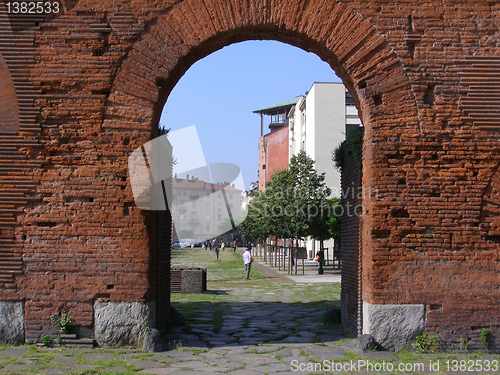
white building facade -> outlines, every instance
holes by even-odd
[[[315,167],[318,173],[325,173],[325,183],[332,191],[332,197],[341,197],[340,173],[334,166],[332,159],[332,151],[345,140],[346,135],[350,128],[361,126],[361,121],[351,96],[342,83],[318,83],[313,84],[311,88],[297,103],[290,111],[288,115],[289,129],[289,159],[301,151],[305,151],[308,156],[315,161]],[[319,249],[319,243],[310,239],[305,242],[310,257]],[[324,258],[333,259],[333,240],[324,243],[329,250]]]
[[[180,179],[176,177],[172,179],[172,207],[171,212],[174,225],[174,241],[182,239],[189,239],[193,242],[200,242],[205,240],[214,238],[227,232],[234,228],[241,219],[241,190],[237,189],[234,185],[224,184],[215,184],[202,181],[195,178]]]

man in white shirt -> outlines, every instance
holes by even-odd
[[[251,264],[253,260],[250,250],[251,250],[251,243],[249,242],[245,251],[243,254],[243,259],[245,267],[245,274],[247,281],[249,278],[251,268]]]

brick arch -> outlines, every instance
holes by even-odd
[[[316,54],[330,65],[352,93],[362,117],[365,128],[365,150],[363,184],[366,190],[377,186],[378,180],[372,171],[378,146],[389,136],[404,139],[407,134],[420,134],[416,100],[408,78],[397,55],[388,44],[384,36],[366,19],[353,9],[339,2],[276,2],[271,5],[257,2],[211,1],[185,0],[158,17],[156,21],[132,47],[117,72],[104,110],[103,129],[122,127],[140,129],[148,135],[156,126],[163,106],[170,92],[187,69],[198,60],[232,43],[255,39],[274,39]],[[358,273],[342,277],[351,279],[344,284],[352,286],[347,304],[347,324],[353,332],[359,331],[361,323],[361,288]],[[362,248],[372,249],[371,217],[366,215],[363,219]],[[362,267],[367,270],[363,279],[364,293],[363,300],[371,301],[369,272],[376,272],[367,256]],[[377,205],[373,200],[365,203],[368,213],[373,212],[371,205]]]
[[[0,53],[0,82],[2,82],[2,86],[0,88],[0,132],[17,132],[20,128],[20,122],[19,109],[15,87],[8,67],[2,55]]]
[[[187,0],[175,5],[160,17],[133,46],[117,72],[106,108],[103,126],[116,121],[128,121],[142,124],[154,122],[174,85],[193,63],[229,44],[254,39],[278,40],[317,54],[322,59],[327,62],[348,87],[363,115],[363,121],[369,128],[378,127],[378,120],[392,117],[398,125],[403,117],[406,130],[419,130],[419,125],[416,100],[408,78],[397,55],[387,43],[384,36],[366,19],[350,7],[338,2],[307,2],[299,1],[269,5],[256,3],[243,5],[230,0],[225,4],[215,1]],[[117,114],[117,108],[132,108],[134,101],[137,108],[144,104],[148,108],[154,107],[155,111],[145,114],[143,110]],[[145,116],[136,117],[134,113],[141,113]],[[384,104],[391,101],[390,109]]]

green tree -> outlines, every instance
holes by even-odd
[[[295,231],[294,222],[290,220],[293,215],[293,203],[293,197],[294,193],[293,186],[293,177],[289,170],[284,169],[275,172],[272,176],[270,181],[266,182],[266,188],[263,193],[264,201],[264,213],[268,218],[269,232],[278,238],[284,239],[292,237]]]
[[[294,239],[297,244],[299,238],[310,236],[327,239],[332,238],[331,229],[338,223],[331,218],[334,214],[334,205],[329,197],[331,191],[324,182],[325,176],[317,172],[314,167],[314,161],[303,151],[291,158],[288,169],[275,172],[266,184],[266,189],[262,192],[258,193],[250,203],[247,217],[239,228],[242,233],[253,239],[265,239],[272,235],[282,239]]]
[[[262,192],[257,192],[248,206],[248,211],[245,220],[239,224],[237,228],[240,232],[240,233],[245,235],[246,240],[252,241],[257,240],[265,240],[270,235],[268,217],[264,211],[265,198]]]
[[[293,191],[294,189],[293,203],[296,209],[296,213],[292,219],[296,241],[299,238],[309,236],[326,236],[324,225],[326,218],[332,215],[331,205],[329,198],[331,191],[325,184],[325,173],[319,174],[314,167],[314,162],[303,150],[298,154],[293,156],[290,161],[289,168],[289,172],[293,179]]]
[[[333,238],[340,241],[341,231],[341,218],[340,218],[342,210],[340,198],[334,197],[335,198],[326,199],[323,203],[323,211],[318,215],[309,235],[313,238],[322,242]]]

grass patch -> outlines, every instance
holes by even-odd
[[[349,350],[346,350],[345,353],[345,357],[342,357],[333,359],[333,362],[344,362],[355,361],[363,359],[363,357],[362,357],[353,351]]]
[[[187,352],[192,353],[197,355],[203,353],[207,352],[207,349],[191,348],[180,348],[179,351]]]
[[[302,302],[335,301],[340,301],[340,284],[316,284],[312,285],[298,284],[282,284],[280,280],[268,276],[255,267],[252,267],[251,280],[245,280],[242,257],[239,253],[228,250],[220,253],[220,261],[216,260],[212,251],[197,248],[193,249],[172,249],[172,267],[199,267],[207,269],[207,292],[203,294],[186,294],[174,293],[171,297],[172,303],[181,302],[211,302],[209,303],[231,301],[246,302],[263,301]]]
[[[424,357],[413,352],[410,352],[406,350],[403,350],[395,354],[395,356],[396,356],[404,362],[408,362],[416,360],[420,360],[424,359]]]
[[[283,349],[287,347],[278,347],[280,348],[276,348],[267,350],[258,350],[257,348],[253,348],[248,350],[243,353],[248,354],[271,354]],[[259,345],[262,346],[266,346],[264,345]]]

